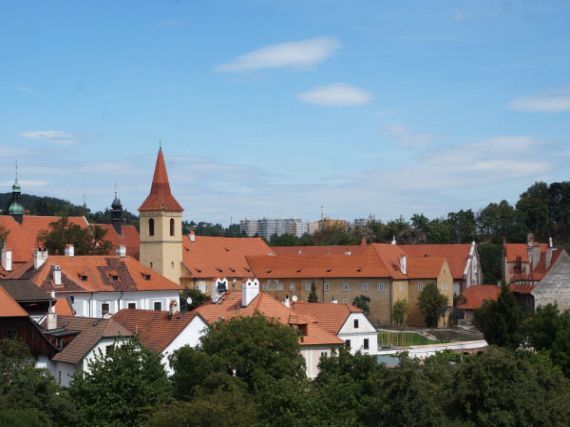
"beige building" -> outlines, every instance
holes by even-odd
[[[174,197],[171,192],[162,149],[160,149],[158,154],[150,193],[139,208],[140,218],[140,262],[158,273],[175,282],[180,283],[182,259],[182,216],[183,208]]]

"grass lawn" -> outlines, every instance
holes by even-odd
[[[426,338],[419,334],[414,332],[384,331],[380,331],[378,334],[378,341],[380,347],[402,347],[414,345],[425,345],[438,343],[438,341],[434,341]]]

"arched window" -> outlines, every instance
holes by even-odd
[[[170,221],[170,236],[174,236],[175,234],[175,222],[174,218],[171,218]]]
[[[148,230],[149,236],[154,236],[155,229],[154,225],[155,227],[154,219],[152,218],[150,218],[148,222]]]

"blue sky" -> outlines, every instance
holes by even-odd
[[[115,182],[126,208],[136,210],[149,189],[158,143],[162,139],[174,194],[186,209],[185,218],[226,223],[247,217],[288,216],[317,219],[322,204],[330,217],[355,218],[374,214],[380,220],[420,212],[436,217],[461,208],[477,208],[504,198],[512,202],[535,180],[567,180],[570,151],[570,4],[566,1],[334,1],[330,0],[134,1],[17,1],[0,2],[0,182],[7,192],[13,180],[15,161],[21,162],[21,181],[24,192],[57,196],[100,210],[111,203]]]

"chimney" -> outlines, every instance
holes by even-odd
[[[54,265],[53,268],[53,281],[55,286],[62,286],[62,276],[61,269],[59,265]]]
[[[189,238],[190,242],[195,242],[196,238],[195,232],[194,230],[190,230],[189,234]]]
[[[549,245],[548,245],[550,249],[553,249],[554,248],[553,243],[553,238],[551,237],[549,237]]]
[[[65,256],[70,257],[74,257],[74,246],[71,244],[67,244],[65,248],[65,253],[64,251]]]
[[[259,293],[259,279],[249,279],[244,283],[242,283],[242,289],[241,287],[242,297],[242,307],[246,307],[256,298]]]
[[[168,317],[171,318],[178,312],[178,304],[175,300],[171,300],[170,304],[169,305]]]
[[[33,256],[34,262],[34,269],[36,270],[38,269],[44,264],[48,257],[48,251],[47,249],[43,250],[37,248],[34,252]]]
[[[127,253],[127,250],[126,245],[122,244],[121,244],[116,247],[116,254],[117,256],[122,258],[126,257]]]
[[[397,243],[395,236],[393,234],[393,237],[391,243],[392,245],[396,245]]]
[[[3,269],[8,272],[13,270],[12,269],[12,251],[8,250],[5,248],[3,248],[1,254],[1,264]]]
[[[290,301],[288,296],[287,294],[283,302],[283,303],[285,307],[290,308]]]
[[[338,304],[338,302],[336,298],[334,297],[333,296],[331,303],[334,304]]]
[[[401,257],[400,255],[400,270],[402,274],[406,275],[407,273],[407,257],[406,255],[402,255]]]
[[[533,233],[528,233],[527,236],[527,244],[530,248],[531,247],[534,245],[534,237]]]
[[[57,329],[57,314],[55,311],[55,307],[52,305],[50,305],[47,315],[46,327],[47,331]]]

